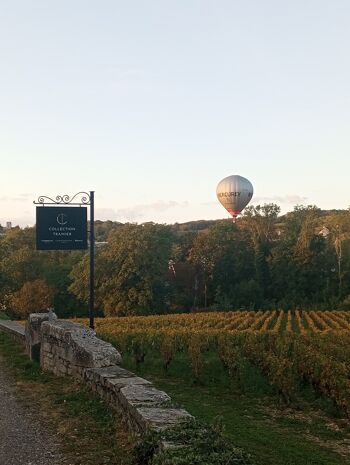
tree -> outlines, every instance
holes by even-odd
[[[249,287],[256,289],[254,282],[254,254],[253,249],[244,229],[240,228],[238,224],[232,224],[232,222],[220,221],[207,232],[199,233],[189,253],[189,260],[195,267],[197,274],[197,281],[203,289],[204,301],[204,307],[213,306],[227,309],[240,308],[241,306],[254,307],[252,301],[253,293],[246,292]]]
[[[9,297],[21,289],[24,284],[39,279],[44,279],[48,284],[54,293],[54,298],[53,305],[60,316],[65,316],[79,313],[81,305],[74,296],[67,290],[70,283],[69,274],[74,264],[81,260],[82,252],[78,251],[37,251],[35,248],[35,228],[14,228],[6,232],[6,235],[0,237],[0,304],[3,308],[7,308],[9,304]]]
[[[271,203],[260,206],[250,206],[246,208],[242,222],[242,226],[249,234],[254,247],[255,255],[255,262],[256,280],[260,287],[263,295],[265,299],[271,298],[272,292],[269,262],[273,245],[273,241],[277,239],[277,232],[276,223],[278,215],[280,212],[280,207],[275,204]]]
[[[209,232],[216,244],[213,275],[212,283],[215,291],[215,304],[216,308],[229,309],[238,309],[242,307],[249,308],[257,308],[261,303],[261,292],[257,291],[260,286],[256,283],[255,274],[255,256],[251,241],[247,234],[245,229],[241,227],[240,222],[235,225],[230,222],[220,222]]]
[[[35,245],[34,230],[30,228],[21,229],[17,228],[9,230],[6,234],[0,241],[0,303],[6,306],[8,296],[22,287],[25,282],[34,280],[40,277],[40,260],[34,249]]]
[[[170,257],[173,234],[169,226],[147,223],[142,225],[126,224],[111,232],[108,244],[96,253],[96,302],[106,315],[126,315],[165,312],[167,307],[169,288],[169,284],[167,280],[168,262]],[[71,274],[72,282],[70,289],[76,296],[87,301],[88,260],[84,258],[73,270]]]
[[[53,300],[53,292],[44,280],[38,278],[37,280],[25,283],[20,290],[11,295],[10,301],[11,309],[14,314],[19,317],[26,317],[31,313],[35,313],[45,311],[52,306]]]
[[[201,280],[203,282],[204,302],[204,308],[207,308],[208,304],[207,296],[208,290],[208,280],[212,279],[212,275],[215,262],[214,260],[216,244],[211,241],[211,237],[209,233],[199,233],[197,236],[192,247],[189,252],[189,260],[194,266],[196,271],[194,287],[195,293],[193,306],[196,307],[198,284]]]
[[[284,217],[279,240],[274,248],[271,266],[271,277],[273,284],[275,300],[278,306],[285,308],[308,308],[324,304],[327,299],[328,291],[329,275],[331,268],[331,258],[327,251],[327,244],[325,239],[319,232],[319,223],[322,216],[321,210],[313,205],[304,206],[299,205]]]
[[[337,276],[338,281],[337,285],[338,289],[338,299],[341,300],[343,296],[344,279],[346,272],[346,265],[349,261],[350,230],[350,216],[348,212],[344,212],[325,218],[324,222],[327,226],[329,233],[327,237],[330,249],[334,251],[336,260]]]

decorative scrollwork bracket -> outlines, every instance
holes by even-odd
[[[70,196],[66,194],[62,195],[57,195],[55,199],[52,199],[51,197],[40,195],[37,201],[33,201],[34,204],[39,205],[90,205],[91,201],[90,194],[86,192],[79,192],[74,195],[70,197]]]

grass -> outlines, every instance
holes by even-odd
[[[219,417],[224,425],[226,436],[232,439],[233,443],[242,448],[252,455],[257,465],[341,465],[350,464],[350,447],[346,445],[346,441],[350,442],[350,429],[348,420],[339,418],[339,414],[327,400],[317,397],[307,388],[302,392],[298,403],[287,408],[279,399],[262,374],[248,363],[243,369],[236,380],[231,380],[226,374],[219,359],[212,353],[206,358],[203,377],[198,381],[194,381],[185,354],[177,354],[166,373],[162,368],[158,353],[147,354],[144,364],[136,364],[130,355],[124,353],[124,366],[149,379],[158,387],[165,390],[179,405],[183,406],[198,419],[205,422],[212,422]]]
[[[30,361],[23,351],[23,347],[14,342],[8,335],[0,332],[0,352],[10,373],[16,380],[17,394],[22,402],[34,407],[42,422],[50,429],[59,435],[62,452],[68,458],[71,465],[130,465],[134,462],[133,455],[133,449],[135,445],[135,438],[128,434],[122,422],[100,399],[69,378],[59,378],[47,373],[42,372],[38,363]]]

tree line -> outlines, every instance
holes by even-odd
[[[95,226],[97,244],[96,253],[96,308],[99,315],[125,315],[184,312],[204,310],[271,309],[350,309],[350,212],[346,210],[323,211],[315,206],[296,206],[292,212],[280,216],[280,209],[275,203],[248,207],[242,217],[234,225],[231,220],[193,222],[170,225],[150,223],[139,224],[96,221]],[[35,228],[13,228],[7,231],[0,227],[0,311],[15,317],[22,317],[31,312],[53,307],[61,317],[87,315],[89,273],[89,257],[86,251],[35,251]]]

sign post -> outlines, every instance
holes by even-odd
[[[90,288],[89,311],[89,324],[90,328],[94,330],[94,296],[95,298],[94,291],[95,291],[94,286],[94,276],[95,272],[94,267],[94,212],[94,191],[90,191]]]
[[[58,196],[54,199],[46,196],[39,196],[38,200],[32,203],[39,205],[36,209],[36,238],[37,250],[83,250],[88,248],[87,231],[87,210],[86,206],[90,206],[90,277],[89,318],[89,325],[92,330],[94,329],[94,255],[95,246],[94,225],[94,190],[89,193],[85,192],[80,192],[71,197],[67,195]]]

